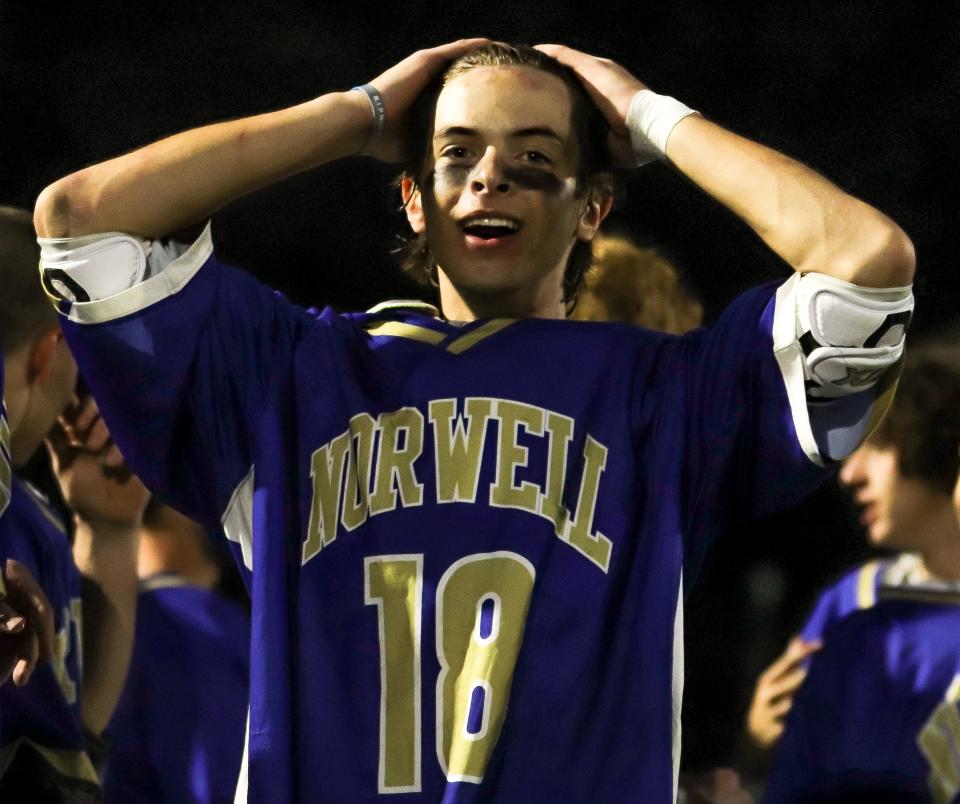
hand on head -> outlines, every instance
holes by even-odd
[[[136,527],[140,522],[150,494],[137,477],[131,473],[117,447],[112,440],[95,402],[90,396],[82,400],[76,400],[69,406],[48,435],[47,442],[56,475],[65,500],[78,517],[87,521],[123,527]]]
[[[394,163],[406,161],[414,156],[413,145],[409,140],[411,126],[410,115],[420,95],[441,72],[448,63],[470,51],[489,42],[486,38],[470,38],[415,52],[371,81],[383,100],[386,118],[384,130],[378,137],[375,132],[363,152],[381,160]]]

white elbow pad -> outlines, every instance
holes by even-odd
[[[108,298],[132,287],[145,279],[147,272],[147,254],[150,243],[127,234],[111,233],[84,237],[59,239],[38,238],[41,249],[41,276],[44,287],[51,296],[73,302],[88,302]]]
[[[881,288],[866,288],[817,273],[801,275],[796,286],[797,338],[802,355],[807,396],[814,399],[829,399],[850,395],[871,387],[901,358],[914,304],[911,287]]]

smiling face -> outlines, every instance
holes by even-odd
[[[578,192],[579,148],[572,127],[572,101],[569,90],[559,78],[528,66],[475,67],[450,81],[438,96],[429,153],[419,180],[421,189],[413,193],[406,208],[413,231],[425,234],[438,264],[442,307],[449,318],[467,320],[478,317],[564,317],[562,281],[567,261],[576,240],[590,241],[610,206],[610,200]]]
[[[922,553],[936,534],[931,531],[931,522],[949,502],[949,498],[918,479],[906,477],[900,472],[896,447],[876,445],[868,441],[853,453],[844,463],[840,473],[841,482],[852,488],[856,502],[862,509],[860,520],[873,544],[888,548]]]

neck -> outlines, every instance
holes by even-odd
[[[441,267],[438,272],[441,307],[447,320],[465,322],[489,318],[507,318],[516,319],[531,318],[566,319],[566,306],[563,299],[562,279],[558,279],[557,272],[553,272],[533,285],[490,291],[477,291],[455,286]]]
[[[217,584],[220,573],[216,563],[209,558],[204,549],[202,540],[207,538],[200,526],[169,508],[165,508],[154,517],[150,525],[142,528],[139,546],[137,572],[141,579],[160,573],[169,573],[181,576],[193,585],[209,589]]]
[[[943,504],[930,511],[930,515],[925,525],[931,534],[930,543],[926,545],[921,554],[925,569],[932,578],[947,581],[960,581],[960,526],[948,498]]]

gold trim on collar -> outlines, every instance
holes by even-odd
[[[444,333],[428,328],[396,321],[385,321],[366,330],[371,336],[385,336],[402,337],[435,345],[440,343],[447,337]]]
[[[467,333],[456,338],[447,345],[446,350],[455,354],[459,354],[475,345],[486,338],[499,332],[517,320],[515,319],[493,319]]]
[[[876,602],[876,589],[875,582],[881,566],[881,560],[874,560],[863,566],[858,573],[856,594],[857,604],[860,609],[865,609],[873,607]]]

